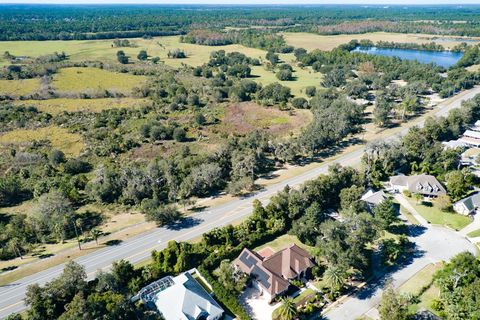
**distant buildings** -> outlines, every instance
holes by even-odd
[[[224,311],[220,306],[200,283],[195,279],[197,278],[204,284],[209,286],[207,282],[196,269],[192,269],[175,277],[168,276],[156,281],[145,287],[132,299],[135,300],[141,299],[147,306],[160,312],[166,320],[216,320],[223,317]]]
[[[465,147],[480,147],[480,120],[475,122],[475,124],[463,133],[462,137],[457,140],[453,140],[446,142],[441,143],[446,147],[448,148]]]
[[[468,215],[473,214],[477,211],[476,210],[480,208],[480,193],[476,193],[453,204],[453,207],[456,212],[463,215]]]
[[[263,256],[246,248],[244,248],[238,258],[234,260],[234,264],[241,270],[248,275],[253,278],[253,285],[266,297],[268,301],[272,301],[277,296],[287,291],[290,285],[290,280],[299,279],[306,276],[308,270],[314,266],[311,255],[305,250],[294,244],[270,255]]]
[[[391,177],[389,182],[392,189],[396,191],[402,192],[406,190],[412,193],[417,193],[422,195],[426,197],[436,197],[447,194],[446,190],[438,180],[434,176],[423,174],[419,175],[415,175],[411,176],[400,175]]]

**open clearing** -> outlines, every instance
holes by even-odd
[[[297,245],[308,251],[312,251],[313,247],[308,246],[300,242],[296,236],[295,236],[287,234],[281,236],[252,250],[256,252],[266,248],[271,248],[275,253],[291,244],[295,243]]]
[[[295,47],[302,47],[309,51],[310,50],[318,49],[326,51],[329,51],[337,47],[342,44],[347,43],[353,39],[361,40],[362,39],[367,39],[374,42],[383,41],[391,41],[401,43],[425,43],[436,42],[449,49],[461,43],[457,38],[436,36],[437,35],[419,34],[411,34],[395,33],[379,32],[359,34],[322,35],[319,35],[311,33],[291,33],[282,33],[287,43]],[[464,38],[468,40],[473,38]]]
[[[263,85],[267,85],[272,83],[277,82],[283,85],[291,88],[291,93],[295,96],[301,96],[306,97],[305,92],[305,88],[309,86],[313,86],[319,88],[323,77],[321,73],[315,72],[309,67],[303,68],[294,67],[294,80],[290,81],[280,81],[276,76],[276,71],[267,70],[262,66],[253,66],[252,69],[252,75],[257,83],[262,83]]]
[[[18,96],[23,96],[35,93],[40,87],[40,79],[24,79],[20,80],[0,80],[0,95]]]
[[[62,69],[53,76],[53,84],[56,89],[61,92],[72,93],[76,93],[88,91],[97,92],[102,92],[107,90],[120,92],[129,95],[134,87],[142,85],[146,81],[146,77],[113,72],[95,68],[85,68],[73,67]]]
[[[221,130],[227,133],[234,132],[244,134],[252,131],[256,129],[264,129],[271,133],[279,136],[288,134],[293,131],[297,131],[311,121],[311,113],[307,110],[302,110],[298,109],[290,113],[286,111],[281,111],[273,107],[269,108],[263,107],[250,102],[238,103],[227,107]]]
[[[8,132],[0,136],[0,144],[7,146],[12,144],[15,145],[21,145],[30,144],[35,141],[50,141],[52,147],[62,151],[67,155],[78,156],[84,147],[85,146],[81,135],[68,132],[68,130],[55,126],[49,126],[47,127],[32,129],[21,129]]]
[[[36,57],[62,51],[66,53],[71,61],[97,60],[113,62],[117,60],[116,55],[117,51],[122,50],[130,57],[130,61],[138,61],[136,57],[140,50],[146,50],[150,56],[157,56],[168,65],[179,67],[184,63],[193,66],[197,66],[207,62],[212,51],[223,50],[227,52],[232,52],[237,51],[245,54],[250,57],[255,58],[264,57],[266,52],[262,50],[252,48],[248,48],[241,45],[211,46],[207,46],[184,43],[180,43],[180,36],[168,36],[164,37],[157,37],[150,39],[143,39],[139,38],[129,39],[136,47],[112,47],[113,40],[91,40],[57,41],[6,41],[0,42],[3,51],[8,51],[12,54],[18,56],[23,56]],[[171,59],[167,58],[168,52],[177,48],[183,50],[187,53],[187,58],[183,59]],[[0,65],[7,64],[6,60],[0,57]]]
[[[145,106],[150,103],[147,99],[125,98],[113,98],[91,99],[72,99],[58,98],[60,99],[38,100],[25,100],[16,102],[17,105],[33,106],[42,112],[54,115],[64,112],[100,112],[103,110],[118,108],[132,108]]]

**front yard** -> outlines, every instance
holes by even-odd
[[[295,244],[311,253],[313,249],[313,247],[308,246],[299,241],[296,236],[287,234],[285,234],[269,242],[255,248],[254,251],[257,252],[261,250],[266,248],[270,248],[275,252],[276,252],[286,247],[291,244],[295,243]]]
[[[422,217],[426,219],[429,223],[437,225],[443,225],[451,228],[458,231],[462,229],[472,222],[472,221],[469,217],[458,214],[453,213],[445,212],[439,209],[433,202],[431,206],[423,204],[425,203],[419,204],[415,201],[409,198],[407,199],[410,203]]]

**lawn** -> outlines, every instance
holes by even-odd
[[[21,96],[23,96],[35,93],[40,87],[40,79],[24,79],[22,80],[0,80],[0,95]]]
[[[422,288],[430,285],[433,279],[433,275],[436,271],[442,267],[441,263],[436,264],[430,264],[425,267],[404,283],[399,287],[399,291],[402,293],[414,295],[415,296],[421,293]]]
[[[50,142],[53,148],[63,151],[67,155],[74,156],[78,156],[85,146],[81,135],[77,134],[71,133],[66,129],[55,126],[49,126],[47,127],[32,129],[19,129],[7,132],[7,133],[0,135],[0,144],[7,146],[11,144],[16,145],[23,145],[31,143],[34,141],[42,141],[46,140]]]
[[[284,248],[293,243],[297,244],[300,247],[306,250],[311,252],[313,249],[313,247],[308,246],[302,243],[298,240],[296,236],[285,234],[273,240],[258,247],[254,248],[254,251],[257,252],[262,249],[268,247],[270,247],[272,250],[276,252]]]
[[[102,110],[118,108],[130,108],[146,106],[150,103],[147,99],[125,98],[113,98],[91,99],[75,99],[57,98],[59,99],[39,100],[31,100],[17,101],[16,104],[21,105],[28,105],[35,106],[39,111],[55,115],[64,112],[77,112],[81,111],[86,112],[101,112]]]
[[[479,237],[480,237],[480,229],[473,231],[467,234],[467,236],[472,238]]]
[[[434,38],[442,40],[437,42],[448,49],[463,42],[461,41],[455,40],[450,37],[443,37],[435,35],[419,34],[411,34],[395,33],[379,32],[359,34],[322,35],[319,35],[311,33],[288,33],[282,33],[287,43],[295,47],[301,47],[309,50],[318,49],[326,51],[329,51],[337,47],[342,44],[347,43],[351,40],[355,39],[359,40],[364,39],[368,39],[374,42],[383,41],[390,41],[402,43],[429,43],[435,40]]]
[[[257,77],[253,79],[258,83],[262,83],[263,85],[267,85],[271,83],[277,82],[292,89],[291,91],[294,96],[299,96],[306,97],[305,92],[305,88],[309,86],[313,86],[319,88],[323,77],[321,73],[315,72],[309,67],[301,68],[294,66],[294,71],[293,75],[295,80],[289,81],[281,81],[277,79],[275,71],[266,70],[263,66],[253,66],[252,69],[252,76]]]
[[[444,212],[439,209],[434,205],[430,207],[423,204],[417,204],[413,199],[409,199],[410,204],[416,209],[418,213],[430,223],[438,225],[444,225],[456,230],[460,230],[472,222],[472,221],[469,217],[453,213]]]
[[[400,206],[400,211],[401,213],[411,224],[416,225],[421,225],[415,217],[407,210],[402,206]]]
[[[146,77],[108,71],[96,68],[89,68],[74,67],[61,69],[53,77],[53,85],[57,91],[67,93],[76,93],[88,91],[97,92],[102,92],[106,90],[121,92],[125,94],[130,94],[133,88],[140,86],[146,81]]]

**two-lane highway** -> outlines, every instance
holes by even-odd
[[[108,269],[114,261],[125,259],[135,263],[147,259],[153,249],[163,249],[170,240],[185,241],[195,238],[214,228],[224,226],[247,216],[251,213],[253,200],[258,199],[264,204],[268,203],[270,197],[288,185],[294,187],[314,178],[323,173],[327,172],[329,166],[336,163],[346,166],[352,166],[358,164],[364,151],[362,147],[341,156],[334,161],[330,161],[311,170],[269,186],[248,198],[235,199],[227,203],[210,208],[208,210],[191,215],[189,219],[192,223],[189,227],[174,229],[164,227],[155,229],[127,240],[118,245],[100,249],[74,260],[85,266],[89,278],[93,278],[97,271]],[[11,313],[21,311],[25,309],[23,301],[27,287],[35,283],[44,284],[61,274],[65,265],[61,264],[16,281],[8,285],[0,287],[0,318],[4,318]],[[480,92],[480,87],[476,87],[442,103],[437,108],[437,115],[444,116],[449,110],[459,107],[462,101],[473,97]],[[401,135],[407,133],[407,128],[392,135],[387,140],[396,139]],[[424,121],[418,121],[417,125],[422,126]]]

